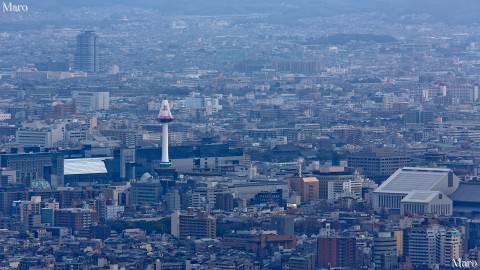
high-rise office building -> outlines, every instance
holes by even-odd
[[[189,212],[184,214],[180,214],[179,219],[179,229],[178,233],[180,238],[185,238],[190,237],[195,239],[206,238],[216,238],[216,218],[207,214],[204,210],[198,210],[194,213],[193,209],[189,209]]]
[[[394,148],[385,148],[368,148],[352,154],[347,157],[349,167],[358,169],[362,174],[374,180],[383,181],[396,171],[397,169],[411,165],[411,159],[408,155],[396,151]]]
[[[21,201],[14,201],[12,204],[12,212],[16,217],[19,222],[19,230],[22,231],[28,231],[28,230],[36,227],[40,227],[41,223],[41,212],[40,214],[42,204],[40,196],[32,196],[31,200],[27,201],[19,200]]]
[[[379,267],[379,269],[395,269],[398,267],[397,262],[397,247],[396,238],[392,236],[391,232],[379,232],[377,237],[374,238],[374,243],[373,256],[374,262],[376,267]]]
[[[74,58],[74,69],[76,70],[95,73],[99,71],[99,56],[98,35],[93,31],[85,31],[85,32],[78,34],[77,37],[76,52]]]
[[[431,266],[437,263],[436,259],[437,247],[437,235],[445,235],[445,228],[438,225],[422,226],[414,226],[406,231],[406,233],[404,236],[404,242],[403,251],[405,256],[410,258],[411,262],[414,267]]]
[[[130,192],[130,201],[132,205],[152,204],[156,204],[160,202],[161,196],[163,189],[161,185],[160,180],[156,179],[149,179],[137,181],[132,183],[132,186]]]
[[[317,266],[322,268],[343,267],[347,268],[351,268],[355,267],[356,263],[356,238],[336,236],[328,237],[321,236],[317,240]]]
[[[106,214],[107,203],[106,199],[103,193],[101,193],[95,202],[96,206],[96,210],[98,215],[98,220],[102,222],[105,222],[107,213]]]
[[[437,262],[442,266],[451,266],[452,260],[456,259],[461,258],[462,254],[462,243],[461,234],[458,230],[454,229],[450,229],[444,234],[437,234]]]

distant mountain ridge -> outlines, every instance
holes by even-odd
[[[385,14],[393,20],[406,21],[413,19],[404,15],[421,14],[426,14],[429,20],[464,24],[477,23],[480,12],[480,1],[476,0],[357,0],[322,0],[318,1],[306,0],[287,1],[283,0],[206,0],[202,1],[194,0],[86,0],[77,1],[56,0],[25,0],[24,2],[32,6],[45,10],[60,11],[67,9],[86,7],[98,7],[121,6],[132,8],[148,8],[155,9],[165,15],[219,15],[250,14],[254,13],[273,14],[280,16],[287,20],[295,20],[303,18],[332,16],[344,14],[373,13]]]

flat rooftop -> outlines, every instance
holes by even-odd
[[[438,168],[424,168],[410,167],[406,167],[398,170],[393,174],[383,183],[375,190],[375,192],[382,193],[400,193],[404,194],[414,190],[419,191],[429,191],[443,179],[449,175],[450,169]]]
[[[91,174],[103,174],[107,173],[107,168],[106,168],[104,160],[109,160],[114,158],[110,157],[102,157],[100,158],[90,158],[68,159],[64,159],[64,175],[68,175]]]

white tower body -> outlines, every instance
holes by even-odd
[[[164,163],[168,163],[170,162],[169,157],[168,144],[169,146],[168,133],[168,123],[164,123],[162,127],[162,157],[161,162]]]
[[[168,138],[169,137],[168,132],[168,123],[174,120],[173,119],[170,109],[169,104],[167,99],[165,98],[162,102],[162,104],[158,115],[157,120],[162,123],[162,152],[161,165],[166,167],[170,167],[169,151],[168,150],[169,145]]]

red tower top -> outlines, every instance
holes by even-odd
[[[162,123],[167,123],[173,121],[173,118],[170,109],[168,101],[165,97],[164,100],[163,99],[162,104],[158,115],[157,120],[158,121]]]

